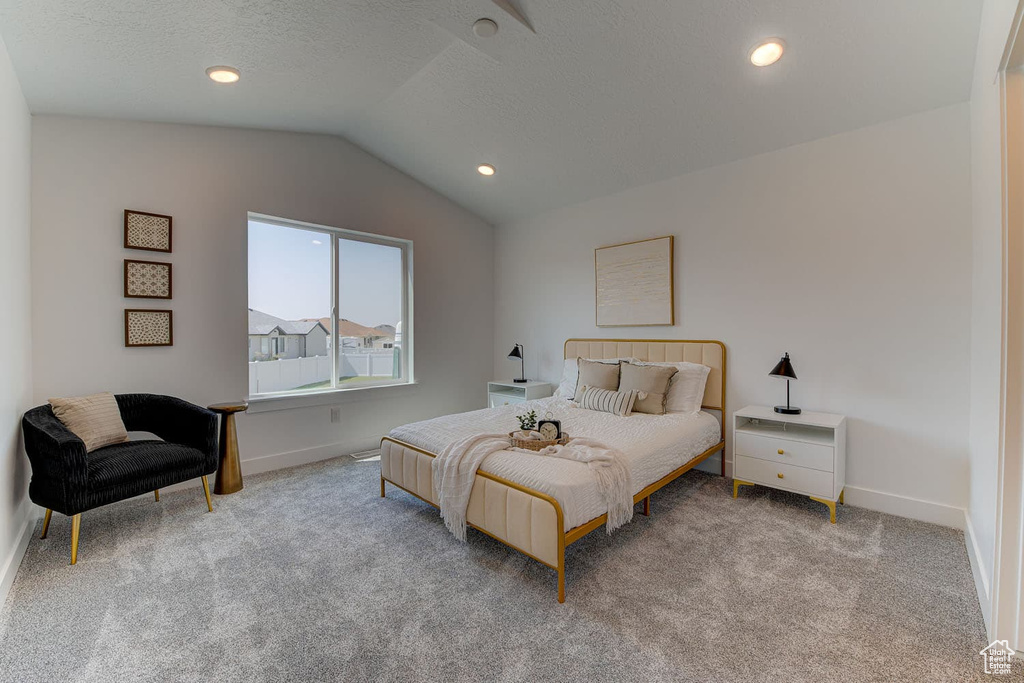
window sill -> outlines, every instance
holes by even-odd
[[[353,388],[269,396],[255,396],[248,399],[249,406],[247,412],[251,414],[296,409],[326,405],[338,405],[385,395],[403,388],[415,387],[419,382],[411,381],[402,383]]]

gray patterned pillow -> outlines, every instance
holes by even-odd
[[[629,416],[640,392],[634,391],[612,391],[584,385],[580,391],[582,395],[577,402],[581,408],[614,414],[620,416]]]

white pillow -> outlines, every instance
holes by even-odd
[[[711,368],[704,365],[687,362],[655,363],[635,361],[637,365],[654,365],[675,367],[678,371],[671,379],[666,400],[666,413],[695,413],[700,411],[706,386],[707,379]]]
[[[576,394],[578,379],[578,358],[564,359],[562,375],[559,385],[554,394],[555,397],[569,400],[573,400]],[[583,359],[603,363],[616,364],[621,361],[634,362],[640,362],[635,358],[617,358],[613,359]]]

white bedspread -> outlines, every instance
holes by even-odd
[[[573,407],[567,400],[553,397],[525,403],[450,415],[398,427],[390,433],[391,437],[437,454],[452,443],[479,433],[506,433],[519,428],[514,416],[535,409],[540,418],[549,412],[562,422],[562,429],[570,435],[585,436],[620,450],[629,469],[635,494],[720,441],[720,428],[717,419],[709,413],[652,415],[639,414],[623,417]],[[562,506],[566,531],[608,512],[593,476],[584,463],[505,450],[489,455],[480,466],[482,470],[555,497]]]

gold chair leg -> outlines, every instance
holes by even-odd
[[[159,502],[160,498],[159,489],[155,489],[154,492],[155,498],[155,502]]]
[[[643,499],[643,503],[642,514],[645,516],[650,516],[650,496],[648,496]]]
[[[47,537],[48,529],[51,519],[52,513],[52,509],[46,509],[44,519],[41,535],[40,534],[40,539],[44,539]]]
[[[205,475],[201,477],[209,513],[213,511],[212,506],[208,481],[207,477]]]
[[[71,565],[75,565],[77,562],[79,539],[79,535],[81,519],[81,513],[72,516],[71,556]]]
[[[845,490],[844,488],[841,492],[838,500],[839,504],[843,505],[844,503],[844,496]]]
[[[829,508],[830,512],[830,520],[832,524],[836,524],[836,502],[811,496],[809,496],[810,499],[823,504]]]
[[[380,479],[380,497],[383,498],[385,497],[385,480],[382,476]]]
[[[733,478],[733,497],[734,499],[738,497],[738,491],[740,486],[754,486],[753,483]]]

